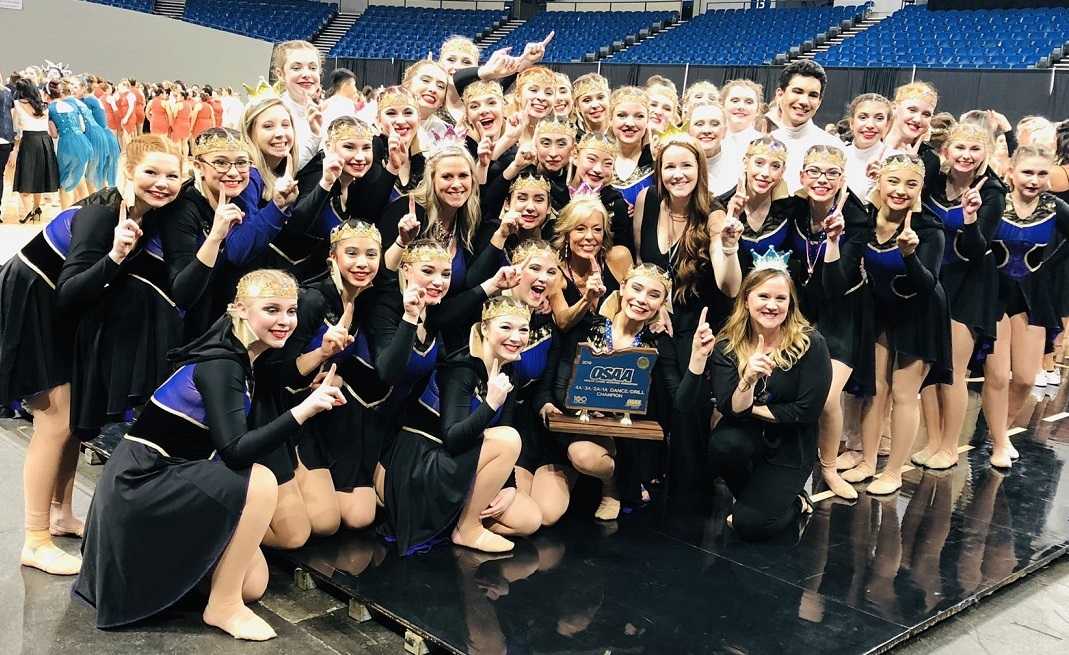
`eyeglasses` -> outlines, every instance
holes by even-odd
[[[208,161],[201,159],[197,160],[212,167],[218,174],[227,174],[233,167],[240,173],[248,172],[252,164],[251,160],[245,159],[239,159],[235,161],[231,161],[224,159],[215,159]]]
[[[815,180],[823,176],[829,181],[835,181],[839,179],[843,176],[843,171],[836,169],[829,169],[825,170],[814,167],[808,167],[803,170],[804,174],[808,177]]]

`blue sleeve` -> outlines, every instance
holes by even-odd
[[[261,207],[261,196],[264,186],[262,179],[256,169],[250,169],[250,180],[244,191],[238,197],[238,204],[243,205],[245,216],[241,223],[233,228],[227,237],[224,253],[227,261],[237,267],[247,266],[264,253],[270,243],[280,232],[287,216],[272,200]]]

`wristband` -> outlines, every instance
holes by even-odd
[[[730,248],[723,247],[721,248],[722,254],[730,256],[736,254],[738,250],[738,245]]]

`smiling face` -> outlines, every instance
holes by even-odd
[[[696,106],[691,113],[689,124],[689,134],[697,139],[701,145],[704,153],[707,158],[716,156],[721,150],[722,143],[727,127],[725,123],[724,111],[717,105],[708,104]]]
[[[468,163],[463,157],[456,155],[444,156],[438,163],[434,171],[433,182],[435,193],[441,203],[454,209],[459,209],[464,206],[471,194],[473,181],[472,171]]]
[[[605,235],[606,216],[598,210],[590,210],[586,216],[577,222],[574,228],[567,234],[567,242],[570,251],[578,256],[586,257],[595,256],[601,251]]]
[[[895,169],[881,176],[879,182],[879,193],[886,207],[895,212],[903,212],[913,207],[921,192],[923,184],[922,175],[918,172],[906,169]]]
[[[502,98],[495,93],[471,98],[466,103],[465,108],[467,124],[473,126],[479,139],[485,136],[496,137],[500,135],[503,123],[503,117]]]
[[[266,298],[266,299],[235,300],[235,308],[238,318],[245,319],[256,338],[270,348],[281,348],[297,326],[298,320],[296,298]]]
[[[194,164],[201,177],[206,197],[217,198],[221,186],[228,198],[232,199],[240,194],[248,184],[251,161],[246,153],[240,149],[231,151],[218,151],[207,153],[196,159]],[[222,169],[226,169],[225,173],[218,173]]]
[[[371,166],[373,159],[373,148],[371,139],[359,138],[341,139],[329,146],[341,159],[343,164],[343,174],[353,178],[361,178],[367,173]]]
[[[621,298],[621,309],[628,319],[642,323],[655,319],[665,302],[668,292],[663,282],[653,277],[644,275],[633,275],[626,282],[620,290]]]
[[[263,155],[277,161],[289,155],[295,139],[295,134],[289,112],[284,105],[279,104],[263,111],[256,117],[251,134],[252,140]]]
[[[550,205],[548,193],[540,190],[524,189],[518,189],[511,194],[508,205],[509,210],[518,212],[520,216],[519,222],[521,229],[531,231],[540,229],[548,216]]]
[[[566,80],[563,81],[558,78],[554,103],[554,112],[557,116],[564,117],[568,117],[573,109],[572,89],[570,83]]]
[[[770,193],[782,179],[785,167],[785,162],[781,159],[760,154],[756,154],[746,159],[745,164],[749,190],[759,195]]]
[[[824,161],[817,162],[807,162],[801,172],[801,182],[810,198],[819,202],[824,202],[833,198],[842,186],[845,178],[843,166]]]
[[[794,75],[788,83],[785,89],[777,89],[776,96],[781,119],[790,127],[800,127],[810,120],[819,108],[822,100],[822,83],[818,78],[800,75]]]
[[[409,143],[415,135],[419,120],[418,108],[413,105],[392,105],[379,110],[378,118],[380,126],[385,134],[396,133],[405,143]]]
[[[299,101],[304,98],[311,98],[320,87],[320,54],[317,50],[305,48],[297,48],[287,52],[285,62],[282,73],[284,78],[287,91],[292,98]]]
[[[175,199],[180,189],[182,180],[180,162],[178,156],[162,152],[152,152],[145,155],[129,174],[133,182],[135,196],[151,208],[158,208],[166,205]]]
[[[674,122],[678,108],[678,100],[669,88],[661,86],[654,86],[648,90],[649,100],[649,116],[648,123],[650,128],[657,132],[661,132],[668,128]]]
[[[599,188],[612,179],[614,165],[615,161],[613,156],[599,149],[587,148],[578,152],[575,164],[576,170],[575,174],[578,181],[583,182],[594,188]]]
[[[448,81],[448,77],[445,70],[435,64],[431,63],[421,65],[414,75],[406,85],[415,96],[420,106],[420,113],[426,117],[441,107],[444,103]]]
[[[908,97],[894,105],[894,125],[906,140],[912,143],[925,137],[930,127],[936,104],[928,97]]]
[[[527,114],[533,123],[549,115],[554,109],[556,90],[555,80],[538,78],[525,81],[519,95],[521,104],[528,108]]]
[[[691,150],[681,145],[674,144],[666,147],[660,156],[660,179],[665,191],[674,199],[686,199],[690,197],[697,184],[699,163]]]
[[[400,269],[404,272],[405,288],[416,288],[424,291],[424,301],[427,306],[439,304],[448,291],[450,286],[452,271],[450,260],[443,258],[402,264]]]
[[[976,170],[986,159],[988,155],[986,144],[981,142],[961,139],[948,142],[943,147],[943,158],[950,166],[953,171],[962,174],[969,174]]]
[[[464,68],[469,68],[477,65],[477,59],[468,48],[456,47],[443,50],[440,56],[439,63],[447,72],[450,76],[454,75],[457,70]]]
[[[557,172],[563,169],[567,164],[574,148],[574,139],[564,135],[545,134],[539,136],[535,141],[536,156],[541,166],[546,170],[552,172]]]
[[[604,126],[607,109],[608,93],[606,90],[598,88],[582,95],[577,98],[577,108],[579,113],[583,118],[590,129],[596,131],[602,130]]]
[[[723,102],[727,123],[732,132],[738,132],[753,126],[756,120],[760,101],[755,90],[745,86],[736,84],[729,87]]]
[[[522,352],[528,343],[530,334],[529,321],[519,316],[506,315],[494,318],[481,324],[485,347],[489,349],[493,357],[506,363],[517,361],[521,358]]]
[[[522,270],[519,283],[513,292],[517,297],[521,298],[532,308],[540,306],[557,283],[561,275],[556,258],[546,254],[535,254],[528,259],[526,267]]]
[[[611,125],[612,131],[618,141],[623,145],[632,145],[640,143],[645,135],[648,123],[648,112],[645,105],[635,102],[623,102],[614,107]]]
[[[354,290],[366,289],[371,285],[380,265],[381,245],[373,239],[368,237],[358,237],[340,241],[333,246],[330,257],[337,265],[343,281],[348,288]]]
[[[769,278],[762,283],[754,287],[746,297],[745,303],[750,319],[752,329],[756,331],[765,331],[777,329],[783,324],[787,317],[791,298],[789,285],[784,275],[778,274]]]
[[[859,149],[869,148],[882,139],[887,130],[890,118],[886,103],[875,101],[866,101],[858,104],[850,119],[850,125],[854,140],[855,147]]]
[[[1041,193],[1048,190],[1050,186],[1050,170],[1053,163],[1045,157],[1024,157],[1013,163],[1008,175],[1014,191],[1026,201],[1030,201],[1034,199]]]

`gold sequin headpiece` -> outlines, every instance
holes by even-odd
[[[484,304],[482,310],[481,319],[483,322],[504,316],[510,316],[522,319],[529,322],[531,318],[531,312],[529,307],[524,303],[517,299],[510,296],[496,296],[487,300]]]
[[[192,147],[192,154],[194,158],[200,157],[214,152],[229,151],[238,151],[248,154],[248,147],[237,131],[219,127],[201,138],[195,138]]]
[[[350,220],[342,223],[331,230],[330,237],[330,245],[332,246],[343,240],[358,238],[370,238],[376,242],[381,246],[382,240],[380,232],[375,226],[359,220]]]
[[[545,86],[551,86],[555,88],[557,85],[555,74],[549,69],[542,66],[534,66],[521,72],[517,77],[514,87],[518,90],[533,80],[538,82]]]
[[[573,142],[576,137],[576,132],[575,127],[565,120],[555,115],[551,115],[542,119],[536,124],[534,134],[535,141],[543,136],[568,136]]]
[[[520,176],[510,185],[510,193],[515,193],[519,191],[536,192],[550,193],[550,183],[546,178],[540,175],[529,174],[525,174]]]
[[[845,166],[846,162],[845,153],[839,148],[832,146],[817,145],[809,148],[805,154],[804,165],[815,164],[815,165],[834,166],[841,168]]]
[[[413,243],[406,247],[401,256],[400,264],[410,264],[444,260],[451,262],[452,258],[447,249],[442,244],[429,240],[425,239]]]
[[[238,283],[234,300],[245,300],[275,298],[283,298],[296,300],[298,296],[298,288],[295,278],[281,271],[270,269],[262,269],[245,274]]]
[[[627,103],[636,103],[648,108],[649,98],[647,92],[640,88],[631,86],[627,86],[618,89],[612,93],[610,100],[610,106],[615,107]]]
[[[332,145],[345,140],[373,140],[374,134],[370,126],[360,119],[349,117],[341,117],[333,121],[327,129],[327,143]]]
[[[414,95],[407,89],[401,86],[392,86],[385,89],[378,100],[378,109],[380,112],[391,107],[410,107],[418,109],[418,103]]]
[[[761,137],[752,141],[747,148],[745,158],[748,159],[757,156],[764,156],[786,162],[787,158],[787,150],[785,145],[776,139],[771,137]]]
[[[544,256],[548,258],[560,269],[561,261],[558,253],[548,242],[538,239],[530,239],[521,243],[513,252],[511,256],[510,261],[513,265],[517,265],[529,258],[535,256]]]
[[[273,85],[269,84],[264,77],[261,76],[256,87],[251,87],[246,84],[242,85],[248,96],[248,105],[256,105],[268,100],[277,99],[281,99],[282,89],[282,82],[280,81]]]
[[[972,142],[984,144],[986,148],[990,146],[991,138],[990,132],[976,125],[965,123],[959,123],[950,129],[944,142],[945,144],[949,144],[953,142]]]
[[[646,263],[631,267],[624,279],[624,283],[635,277],[642,277],[656,280],[664,285],[666,291],[666,295],[670,297],[672,290],[672,281],[670,277],[664,269],[654,264]]]
[[[915,173],[923,178],[925,171],[923,160],[914,155],[908,154],[895,154],[886,158],[881,164],[879,171],[879,176],[882,177],[893,172],[903,170],[910,171]]]
[[[605,135],[594,132],[589,132],[583,136],[578,145],[577,151],[581,151],[587,149],[593,149],[604,153],[610,156],[615,157],[620,154],[620,149],[616,141]]]
[[[466,87],[462,96],[462,100],[465,104],[474,98],[488,96],[494,96],[503,100],[504,93],[500,84],[495,81],[487,81],[479,80]]]
[[[900,87],[896,91],[894,101],[898,103],[908,99],[921,99],[930,101],[933,106],[937,104],[938,98],[938,94],[934,87],[927,83],[923,82],[913,82]]]
[[[601,91],[608,94],[610,89],[607,80],[599,75],[592,75],[592,76],[577,80],[573,85],[573,97],[577,99],[585,95]]]

